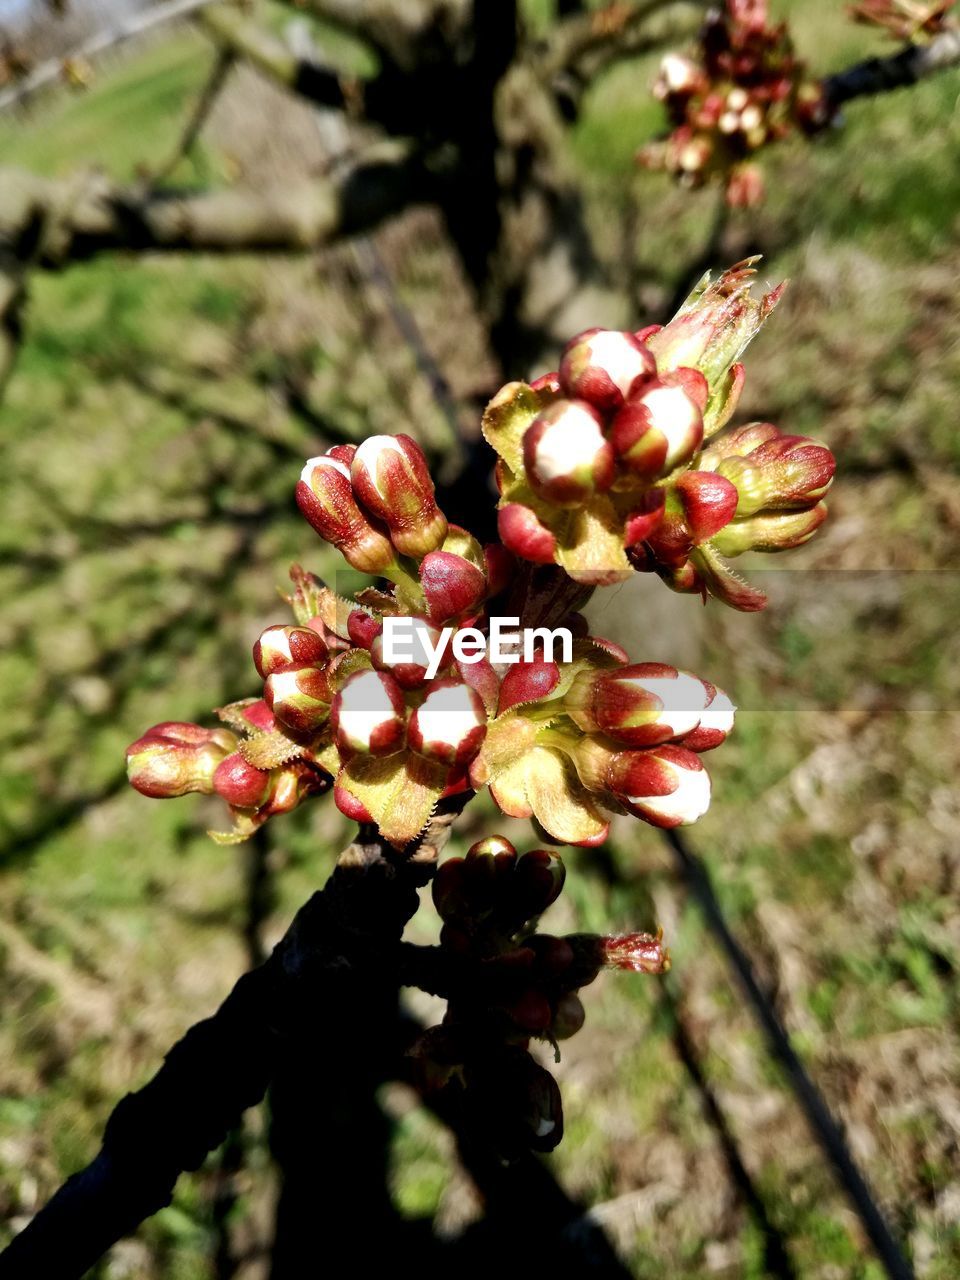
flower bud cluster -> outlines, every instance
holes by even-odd
[[[712,283],[706,277],[670,324],[630,333],[594,329],[577,336],[565,347],[558,371],[529,385],[510,383],[490,405],[485,420],[486,437],[501,456],[496,471],[501,494],[498,529],[507,549],[533,563],[560,563],[571,576],[592,586],[620,580],[634,568],[657,571],[674,589],[712,594],[741,609],[761,608],[765,597],[740,583],[719,558],[749,549],[778,550],[798,545],[814,533],[827,512],[820,500],[832,478],[834,463],[829,450],[802,437],[783,435],[771,424],[755,424],[717,437],[736,407],[745,379],[738,357],[779,298],[779,289],[757,302],[750,297],[751,263],[742,263]]]
[[[710,780],[699,756],[721,744],[733,728],[735,709],[727,695],[710,683],[661,662],[634,664],[616,646],[587,637],[575,645],[573,663],[563,666],[542,660],[515,666],[501,687],[499,714],[489,725],[487,740],[468,772],[473,787],[487,784],[498,807],[509,816],[532,818],[552,839],[568,844],[595,845],[606,839],[611,814],[627,812],[661,828],[690,824],[699,819],[710,805]]]
[[[447,521],[435,502],[434,487],[421,449],[408,435],[370,437],[359,446],[335,446],[322,455],[306,461],[295,494],[300,510],[319,535],[336,547],[351,566],[364,572],[388,576],[397,567],[397,556],[421,557],[439,547],[447,531]]]
[[[206,729],[193,723],[165,722],[154,726],[126,750],[128,779],[137,791],[152,798],[171,798],[194,792],[219,796],[228,803],[235,827],[231,833],[209,833],[222,844],[245,839],[269,818],[295,809],[307,796],[328,790],[333,780],[322,768],[307,760],[279,761],[271,767],[257,767],[244,754],[244,743],[275,729],[275,720],[265,700],[251,700],[229,709],[230,721],[242,736],[226,728]]]
[[[808,76],[804,64],[796,58],[786,24],[770,24],[765,0],[726,0],[724,7],[708,13],[695,59],[671,52],[662,61],[653,94],[664,104],[673,132],[641,149],[637,158],[646,167],[668,170],[683,184],[694,188],[714,178],[726,182],[726,202],[732,206],[751,206],[764,199],[763,173],[749,159],[762,148],[798,130],[810,134],[829,123],[830,111],[820,83]]]
[[[605,967],[660,974],[670,966],[660,935],[637,934],[611,938],[583,935],[560,937],[536,933],[537,917],[558,898],[564,882],[564,867],[557,855],[542,849],[520,855],[506,838],[494,835],[475,843],[464,857],[451,857],[440,865],[433,883],[433,900],[442,919],[441,949],[448,954],[453,972],[462,975],[441,1024],[426,1031],[412,1051],[418,1083],[427,1089],[460,1089],[471,1113],[503,1156],[510,1158],[525,1150],[550,1151],[561,1141],[563,1130],[562,1101],[554,1078],[527,1052],[531,1037],[551,1042],[559,1060],[559,1043],[582,1029],[586,1014],[578,993]]]
[[[774,552],[798,547],[810,539],[828,516],[823,498],[832,482],[836,460],[828,448],[805,437],[785,434],[770,423],[754,423],[720,433],[700,455],[695,469],[685,473],[667,488],[662,520],[642,546],[631,549],[630,557],[637,569],[654,570],[676,590],[712,594],[745,611],[764,607],[766,597],[727,570],[721,557],[735,557],[748,550]]]

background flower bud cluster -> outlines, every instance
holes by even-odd
[[[765,0],[726,0],[724,7],[708,13],[694,58],[671,52],[662,61],[654,92],[664,105],[673,130],[667,137],[642,147],[637,159],[646,167],[667,170],[686,186],[698,186],[712,179],[724,182],[726,202],[731,206],[754,206],[764,198],[764,182],[761,170],[750,158],[760,149],[797,131],[812,133],[828,125],[831,113],[819,82],[808,76],[804,65],[795,55],[786,23],[771,24]]]
[[[505,387],[486,412],[485,434],[500,456],[497,473],[500,490],[499,530],[504,544],[519,557],[538,563],[559,563],[572,576],[589,585],[616,583],[635,569],[655,571],[675,590],[715,595],[734,607],[749,610],[763,607],[766,598],[726,568],[725,558],[748,550],[775,551],[799,545],[814,533],[827,513],[821,500],[832,479],[835,461],[827,448],[764,423],[722,432],[739,400],[746,374],[738,358],[780,297],[779,289],[756,301],[750,297],[751,266],[747,261],[712,282],[706,276],[673,321],[632,333],[593,329],[574,338],[565,348],[557,373]]]

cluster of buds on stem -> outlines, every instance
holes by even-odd
[[[453,1089],[463,1094],[473,1118],[505,1159],[527,1150],[551,1151],[563,1137],[561,1094],[553,1077],[529,1052],[531,1038],[548,1042],[560,1058],[559,1043],[580,1031],[586,1015],[578,993],[605,967],[659,975],[670,966],[660,935],[635,934],[618,937],[579,935],[561,937],[536,933],[538,917],[559,897],[564,881],[564,866],[555,853],[536,849],[519,856],[511,842],[496,834],[474,844],[464,857],[448,858],[439,868],[433,883],[433,899],[442,920],[441,955],[453,980],[445,1018],[419,1038],[411,1053],[416,1082],[427,1092]]]
[[[229,806],[235,825],[230,833],[210,832],[220,844],[246,839],[269,818],[295,809],[306,797],[329,790],[333,779],[321,768],[307,760],[275,761],[265,767],[258,767],[245,756],[245,744],[276,728],[274,718],[265,701],[252,699],[224,710],[228,721],[238,732],[222,727],[210,729],[188,722],[164,722],[154,726],[127,749],[127,774],[133,788],[151,798],[176,798],[192,792],[220,796]]]
[[[721,744],[733,728],[735,708],[727,695],[710,683],[663,663],[631,664],[617,646],[588,639],[578,645],[573,662],[562,667],[543,660],[513,668],[510,691],[518,702],[503,705],[469,774],[474,786],[486,783],[501,810],[511,816],[532,818],[549,837],[569,844],[594,845],[606,839],[611,814],[628,813],[661,828],[692,824],[708,810],[711,794],[710,779],[699,756]],[[537,697],[525,698],[525,683]]]
[[[821,84],[808,76],[803,63],[796,58],[786,24],[770,24],[765,0],[727,0],[722,9],[710,11],[702,31],[697,53],[693,58],[671,52],[663,59],[653,93],[664,104],[673,130],[667,137],[642,147],[637,159],[646,167],[667,170],[686,186],[695,187],[714,179],[726,183],[726,202],[732,206],[751,206],[762,200],[764,192],[762,172],[751,159],[760,149],[797,131],[810,134],[830,123],[830,110]]]
[[[729,571],[722,558],[748,549],[777,550],[795,546],[813,534],[826,513],[821,499],[832,478],[834,460],[827,449],[763,423],[719,436],[737,405],[745,377],[739,356],[777,302],[783,287],[756,301],[750,297],[751,263],[732,268],[713,283],[706,276],[669,325],[630,332],[590,330],[573,339],[563,352],[559,370],[528,385],[516,382],[505,387],[486,410],[485,436],[498,453],[499,525],[502,542],[519,557],[538,563],[560,563],[571,576],[589,585],[615,583],[636,569],[657,571],[673,589],[713,594],[740,610],[761,608],[765,598]],[[736,453],[745,438],[760,444],[746,464],[714,463],[715,456]]]

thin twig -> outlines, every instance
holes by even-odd
[[[226,83],[235,62],[235,56],[230,49],[218,49],[209,75],[200,93],[179,139],[168,160],[150,174],[152,183],[158,184],[170,176],[181,162],[191,154],[206,123]]]
[[[0,111],[23,102],[42,88],[61,80],[64,62],[68,60],[89,60],[120,44],[140,36],[160,25],[185,17],[208,4],[213,0],[167,0],[129,17],[96,34],[73,49],[66,58],[60,57],[45,62],[9,88],[0,93]]]
[[[849,1198],[890,1280],[915,1280],[914,1273],[906,1259],[870,1189],[853,1158],[841,1129],[803,1065],[774,1009],[760,987],[747,956],[730,931],[704,865],[677,830],[667,830],[663,835],[674,852],[689,889],[697,900],[706,922],[718,941],[747,995],[756,1019],[766,1035],[771,1052],[783,1069],[811,1128]]]

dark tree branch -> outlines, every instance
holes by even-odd
[[[40,239],[34,257],[39,266],[53,269],[109,251],[304,252],[366,230],[430,195],[430,181],[418,156],[390,150],[370,157],[341,176],[273,193],[233,190],[187,195],[121,187],[102,174],[90,174],[70,180],[45,179],[16,170],[0,170],[0,251],[22,240],[25,227],[38,226]]]
[[[245,1109],[262,1100],[278,1063],[296,1052],[298,1037],[322,1017],[326,1035],[335,1038],[368,1007],[376,1008],[384,990],[383,947],[396,942],[418,903],[417,887],[427,881],[454,819],[473,793],[466,792],[441,805],[418,844],[402,855],[385,846],[373,828],[361,827],[357,841],[345,851],[327,885],[305,904],[268,960],[241,978],[215,1016],[195,1025],[169,1053],[158,1073],[143,1089],[122,1099],[108,1121],[100,1153],[86,1169],[72,1176],[0,1257],[1,1280],[73,1280],[80,1277],[110,1246],[171,1200],[179,1173],[199,1167],[208,1153],[222,1143]]]
[[[934,36],[927,44],[911,44],[889,57],[868,59],[823,80],[823,87],[829,104],[834,108],[858,97],[870,96],[914,85],[921,80],[942,71],[960,65],[960,28],[951,27]]]

